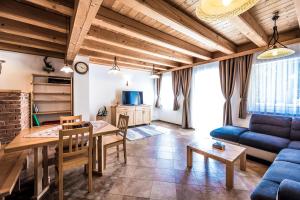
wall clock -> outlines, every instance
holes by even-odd
[[[87,64],[83,62],[77,62],[74,66],[76,72],[80,74],[85,74],[87,73],[89,69],[88,64]]]

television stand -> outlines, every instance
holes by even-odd
[[[126,105],[113,105],[115,106],[111,106],[111,121],[113,125],[117,125],[118,123],[119,116],[120,114],[129,116],[129,119],[128,126],[133,126],[145,124],[150,124],[152,120],[151,107],[150,105],[132,105],[134,106]]]

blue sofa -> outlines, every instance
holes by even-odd
[[[279,116],[267,115],[253,114],[250,120],[249,128],[245,128],[232,126],[226,126],[214,130],[209,134],[214,138],[224,140],[242,145],[243,146],[257,149],[272,153],[276,155],[275,159],[272,164],[263,177],[261,181],[251,195],[251,200],[291,200],[300,199],[300,118],[296,118]]]

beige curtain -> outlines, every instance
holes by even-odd
[[[237,68],[237,59],[230,59],[228,60],[220,61],[219,66],[220,80],[222,93],[226,101],[225,100],[223,111],[223,124],[226,125],[232,125],[232,117],[231,102],[231,98],[234,90],[235,80]]]
[[[180,78],[180,71],[173,71],[172,74],[172,86],[174,97],[173,110],[175,111],[179,110],[180,106],[178,102],[178,98],[180,94],[181,83]]]
[[[156,82],[156,91],[157,97],[155,105],[156,108],[160,108],[161,107],[160,102],[160,96],[161,86],[162,74],[159,74],[159,78],[155,80]]]
[[[240,92],[240,99],[239,114],[239,118],[244,119],[247,117],[247,103],[248,91],[250,75],[252,66],[253,54],[249,55],[237,58],[238,60],[238,70],[239,74]]]
[[[182,123],[182,128],[191,128],[191,121],[190,102],[190,94],[192,78],[192,68],[187,68],[189,69],[184,69],[179,71],[180,75],[182,90],[182,91],[184,98],[183,104]]]

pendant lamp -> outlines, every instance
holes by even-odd
[[[221,21],[226,20],[232,17],[237,16],[243,13],[253,7],[259,0],[200,0],[196,8],[196,14],[199,19],[209,22]]]
[[[156,74],[155,70],[154,65],[153,66],[150,77],[152,79],[158,79],[159,77],[160,76]]]
[[[120,69],[118,65],[117,64],[117,59],[118,58],[114,57],[114,62],[112,68],[107,72],[110,74],[118,74],[120,71]]]
[[[274,20],[273,34],[268,44],[268,46],[267,50],[266,50],[257,57],[257,59],[262,59],[260,60],[267,59],[274,59],[288,56],[294,54],[295,52],[294,50],[290,49],[284,45],[280,42],[279,41],[279,35],[276,23],[279,17],[278,12],[276,12],[272,18],[273,22]]]
[[[66,73],[72,73],[73,71],[73,70],[70,65],[68,65],[65,61],[65,65],[59,70]]]

